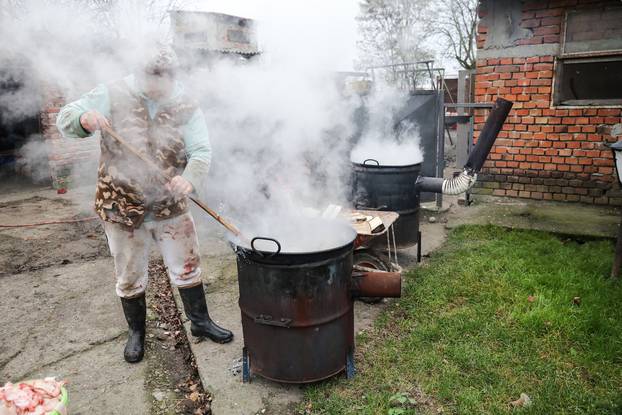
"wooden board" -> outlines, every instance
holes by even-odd
[[[341,215],[350,222],[351,226],[356,230],[358,235],[375,236],[384,234],[389,227],[399,218],[399,214],[395,212],[385,211],[359,210],[343,210]],[[379,220],[381,221],[383,226],[381,231],[376,232],[372,232],[370,222],[371,220],[372,226]],[[355,218],[364,218],[367,220],[356,221]]]

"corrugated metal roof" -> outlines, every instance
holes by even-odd
[[[230,53],[248,55],[257,55],[263,52],[256,50],[248,50],[232,48],[219,48],[197,47],[188,47],[187,49],[193,50],[197,50],[209,52]]]

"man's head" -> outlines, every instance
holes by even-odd
[[[175,83],[175,77],[178,66],[178,61],[175,53],[170,47],[161,47],[148,61],[144,68],[142,75],[141,89],[143,93],[152,99],[157,100],[169,97],[173,91]]]

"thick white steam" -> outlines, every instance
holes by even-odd
[[[395,119],[395,114],[406,104],[407,94],[385,85],[380,85],[375,88],[373,93],[367,101],[368,117],[367,127],[356,145],[352,150],[350,157],[351,161],[362,164],[363,163],[374,165],[376,160],[381,166],[401,166],[421,163],[423,159],[423,153],[420,146],[421,142],[418,126],[406,120],[400,122]]]
[[[99,2],[72,0],[30,0],[0,2],[0,86],[19,85],[17,89],[0,89],[0,115],[5,123],[17,123],[29,118],[38,118],[50,99],[59,92],[65,101],[70,101],[100,84],[118,79],[139,67],[150,54],[157,43],[166,41],[169,37],[160,18],[165,11],[157,3],[138,0]],[[38,132],[30,137],[24,137],[18,156],[18,170],[37,181],[49,177],[50,167],[47,157],[48,152],[57,152],[61,154],[75,150],[76,143],[65,140],[50,146]],[[95,175],[96,162],[72,164],[74,183],[87,177],[92,181]],[[85,149],[94,147],[85,142]],[[161,13],[158,18],[155,8]]]
[[[188,94],[199,102],[206,115],[212,146],[212,166],[205,189],[198,189],[210,205],[238,225],[247,236],[279,237],[287,241],[286,251],[337,247],[344,242],[344,232],[341,226],[308,226],[307,208],[321,210],[330,203],[348,205],[351,169],[350,158],[356,127],[353,112],[361,103],[361,97],[343,94],[334,71],[342,67],[339,25],[323,26],[317,16],[306,19],[299,13],[297,20],[284,18],[264,19],[258,23],[263,55],[246,63],[233,55],[221,61],[200,61],[180,76]],[[50,85],[61,90],[68,102],[98,85],[118,79],[140,68],[151,55],[156,44],[171,38],[163,19],[138,0],[111,2],[112,7],[102,10],[92,5],[105,3],[72,0],[56,1],[38,0],[23,2],[23,8],[0,16],[0,38],[7,40],[0,45],[0,66],[13,77],[22,72],[29,79],[28,86],[12,96],[2,96],[0,102],[15,118],[39,111],[44,89]],[[352,157],[375,158],[383,164],[410,164],[422,161],[417,130],[414,126],[400,126],[397,136],[391,128],[392,116],[405,101],[405,97],[392,92],[382,92],[369,98],[370,123]],[[44,147],[31,140],[23,149],[25,158],[44,165]],[[94,171],[80,171],[78,177],[93,177]],[[200,226],[211,219],[202,215],[196,221]],[[389,149],[389,143],[398,143],[395,150]]]

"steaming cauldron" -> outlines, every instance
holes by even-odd
[[[353,355],[354,341],[352,283],[352,266],[353,248],[356,232],[344,222],[319,220],[314,222],[312,232],[321,235],[323,229],[334,234],[336,226],[341,238],[325,249],[308,252],[288,249],[288,242],[266,237],[255,237],[248,246],[232,243],[237,255],[237,262],[241,312],[245,348],[243,352],[244,366],[243,371],[244,381],[249,381],[250,371],[271,380],[289,383],[303,383],[319,381],[337,374],[349,367],[348,375],[353,375]]]
[[[231,243],[236,253],[244,343],[243,356],[243,380],[248,383],[251,371],[265,378],[285,383],[305,383],[318,381],[336,375],[345,369],[348,377],[354,376],[353,351],[354,347],[353,302],[355,297],[399,297],[401,293],[401,274],[396,272],[353,271],[353,252],[356,232],[349,224],[337,220],[315,219],[304,223],[290,224],[289,231],[272,231],[270,237],[255,237],[248,246],[238,240]],[[292,234],[291,229],[298,230],[301,234]]]
[[[381,165],[377,160],[368,159],[360,163],[352,163],[353,172],[352,183],[352,199],[354,206],[358,209],[393,211],[399,213],[399,217],[394,225],[396,244],[400,247],[411,246],[418,243],[419,227],[419,210],[420,206],[419,195],[415,188],[415,184],[420,173],[421,163],[401,166],[393,166]]]

